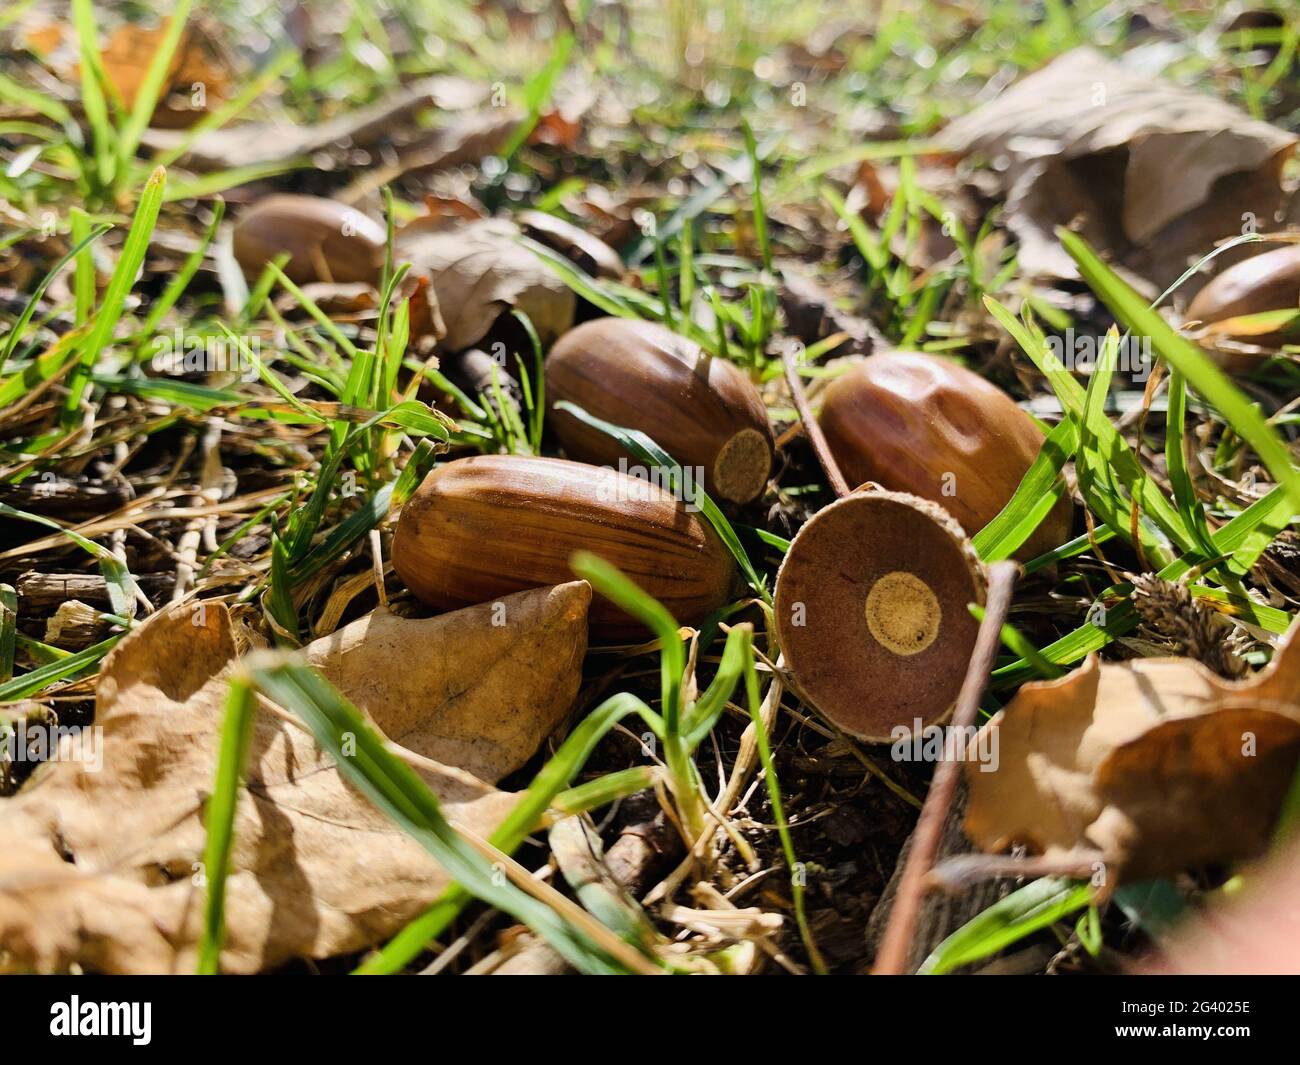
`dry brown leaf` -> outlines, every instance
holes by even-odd
[[[524,764],[566,715],[577,693],[586,646],[589,585],[577,581],[538,593],[521,593],[490,603],[423,620],[404,619],[381,609],[308,646],[307,657],[328,679],[373,715],[383,717],[385,735],[412,751],[495,782]],[[419,668],[406,668],[413,648],[419,648]],[[437,688],[429,686],[429,677],[439,678]]]
[[[494,218],[466,224],[450,223],[440,217],[426,227],[418,220],[403,228],[395,239],[395,257],[414,266],[412,272],[430,278],[447,331],[442,345],[449,351],[464,350],[481,340],[501,314],[513,307],[527,314],[545,346],[572,326],[576,302],[573,292],[529,250],[518,242],[519,230],[512,222]]]
[[[979,739],[981,751],[998,750],[998,768],[986,773],[975,758],[967,762],[970,799],[965,825],[967,835],[984,850],[999,851],[1017,843],[1038,852],[1061,854],[1080,849],[1100,850],[1126,878],[1161,875],[1196,865],[1247,858],[1258,854],[1267,844],[1300,754],[1300,629],[1293,628],[1266,669],[1247,681],[1225,681],[1192,659],[1171,658],[1102,663],[1094,656],[1060,680],[1025,684],[1012,702],[984,727],[996,735]]]
[[[1111,251],[1126,268],[1162,287],[1178,277],[1192,258],[1205,254],[1217,240],[1238,235],[1251,215],[1263,230],[1286,202],[1281,182],[1282,168],[1294,149],[1297,138],[1208,95],[1134,73],[1090,48],[1080,48],[1059,58],[947,128],[942,137],[945,147],[1001,160],[1008,224],[1021,241],[1019,262],[1029,275],[1077,278],[1075,266],[1056,240],[1053,229],[1083,215],[1083,233],[1094,245]]]
[[[181,157],[181,162],[194,169],[207,170],[280,163],[326,150],[339,143],[358,148],[369,147],[413,122],[419,112],[430,109],[457,110],[483,102],[490,89],[453,76],[433,76],[419,80],[374,104],[307,127],[285,122],[244,123],[206,132],[196,139]],[[179,131],[151,130],[142,138],[145,147],[164,152],[180,144],[185,135]]]
[[[219,64],[203,35],[188,28],[184,33],[168,70],[162,96],[150,123],[153,127],[184,128],[194,124],[228,95],[229,75]],[[168,29],[165,24],[150,29],[126,23],[114,33],[101,55],[105,73],[117,90],[128,110],[132,108],[151,60]],[[167,98],[172,91],[188,98],[188,107],[172,107]],[[203,93],[196,97],[195,89],[200,87]]]
[[[59,971],[76,964],[96,972],[192,972],[205,895],[202,883],[205,804],[213,784],[226,689],[237,655],[228,612],[218,603],[199,611],[186,604],[160,613],[125,638],[106,659],[99,682],[96,726],[102,728],[103,767],[59,759],[41,767],[0,816],[0,970]],[[302,956],[317,958],[364,949],[394,934],[448,885],[448,877],[426,852],[351,786],[304,729],[264,708],[257,715],[246,779],[237,809],[222,969],[254,973]],[[505,597],[494,627],[491,604],[426,621],[408,621],[389,615],[364,621],[308,647],[308,655],[389,737],[402,736],[429,755],[463,751],[478,768],[496,772],[520,764],[553,727],[579,682],[589,587],[577,582]],[[439,796],[450,821],[489,835],[515,800],[462,770],[430,763],[420,772]],[[476,712],[488,737],[477,743],[467,735]]]
[[[454,122],[422,135],[400,149],[396,163],[379,166],[364,172],[339,194],[341,202],[354,203],[375,195],[385,186],[404,176],[445,170],[468,165],[476,165],[502,148],[522,117],[518,110],[511,108],[492,108],[459,116]]]

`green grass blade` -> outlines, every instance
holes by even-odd
[[[117,138],[118,153],[117,172],[121,177],[128,174],[141,138],[154,112],[165,86],[165,81],[185,29],[193,0],[175,0],[165,32],[156,47],[137,91],[132,109]]]
[[[97,183],[103,188],[111,187],[114,177],[114,154],[112,147],[115,135],[110,121],[103,88],[107,82],[99,50],[98,35],[92,0],[72,0],[72,20],[77,35],[80,54],[81,103],[93,136]]]
[[[75,255],[74,286],[75,322],[79,326],[90,320],[96,296],[96,274],[94,262],[88,239],[91,233],[89,216],[82,208],[75,206],[70,209],[70,227],[72,242],[80,249]]]
[[[33,292],[10,331],[3,348],[0,352],[0,372],[2,372],[49,285],[69,261],[78,256],[112,227],[108,225],[101,225],[96,227],[79,240],[75,241],[73,246],[44,276]],[[0,403],[10,403],[11,399],[6,396]]]
[[[461,886],[485,902],[515,916],[544,938],[563,957],[582,972],[610,974],[624,971],[581,932],[565,923],[554,911],[510,883],[500,883],[485,859],[456,832],[443,816],[439,802],[415,770],[399,759],[357,710],[314,670],[292,663],[250,661],[248,670],[260,691],[305,721],[320,746],[333,757],[340,772],[398,825],[426,849]]]
[[[627,693],[620,693],[602,703],[577,725],[537,776],[490,838],[491,842],[506,854],[512,853],[537,829],[545,812],[580,771],[601,739],[624,718],[635,712],[658,735],[662,735],[663,721],[644,702]],[[461,886],[453,886],[428,910],[409,925],[383,948],[355,970],[355,975],[384,975],[399,972],[426,948],[428,944],[443,934],[471,897]]]
[[[613,602],[632,617],[640,621],[659,639],[661,646],[661,691],[665,731],[670,733],[676,731],[679,724],[681,683],[685,667],[685,651],[677,622],[663,605],[640,588],[613,565],[590,552],[580,551],[571,558],[571,567],[576,574],[589,582],[597,592]]]
[[[192,178],[182,178],[169,187],[164,197],[164,202],[171,203],[185,200],[206,198],[246,184],[309,167],[311,162],[302,160],[290,160],[267,163],[252,164],[215,171]]]
[[[1250,444],[1279,485],[1284,487],[1291,501],[1293,513],[1300,512],[1300,474],[1287,447],[1256,407],[1196,345],[1179,334],[1102,260],[1078,234],[1062,230],[1057,232],[1062,244],[1078,265],[1083,278],[1122,324],[1134,334],[1150,337],[1156,350],[1172,368],[1177,369],[1205,400],[1219,412],[1238,434]]]
[[[197,272],[224,216],[225,200],[217,199],[213,205],[213,216],[198,245],[190,255],[159,298],[152,305],[149,314],[139,333],[145,342],[153,336],[162,320],[182,295]]]
[[[0,685],[9,682],[13,676],[16,643],[17,601],[16,590],[9,584],[0,584]]]
[[[757,143],[749,122],[742,120],[742,129],[746,151],[750,162],[752,182],[753,215],[756,237],[764,270],[770,276],[773,272],[773,261],[766,212],[762,192],[762,172]]]
[[[574,42],[574,34],[566,31],[556,41],[554,49],[546,63],[525,86],[524,99],[527,115],[514,129],[498,154],[504,161],[509,162],[534,129],[541,116],[543,108],[553,92],[557,80],[567,64]]]
[[[626,429],[600,419],[571,402],[562,401],[555,404],[555,409],[565,411],[614,438],[636,458],[666,475],[675,492],[681,493],[680,498],[685,498],[687,491],[680,465],[648,436],[640,431]],[[690,499],[710,523],[735,559],[755,595],[770,603],[770,594],[751,562],[732,526],[699,483],[689,485]]]
[[[224,126],[241,113],[256,99],[280,81],[281,77],[292,67],[300,63],[300,55],[292,48],[287,48],[268,63],[264,69],[235,97],[204,116],[185,132],[184,136],[171,148],[159,153],[153,159],[154,165],[169,166],[186,153],[199,137],[206,133]]]
[[[1108,419],[1102,418],[1092,424],[1097,450],[1104,455],[1109,470],[1139,503],[1140,509],[1182,552],[1196,550],[1195,538],[1185,526],[1179,513],[1146,474],[1136,456]],[[1020,322],[1008,309],[990,296],[985,296],[983,301],[987,309],[1011,335],[1048,380],[1064,410],[1083,422],[1086,392],[1048,348],[1042,334]],[[1162,565],[1168,561],[1168,551],[1149,540],[1144,546],[1150,556]],[[1128,523],[1125,519],[1114,531],[1127,537]]]
[[[1012,497],[1000,512],[972,538],[972,543],[983,562],[992,562],[1010,558],[1028,539],[1052,510],[1066,489],[1060,473],[1067,462],[1074,457],[1079,443],[1078,421],[1068,414],[1063,421],[1047,436],[1038,454]]]
[[[1042,878],[1013,892],[978,915],[942,941],[918,969],[918,975],[940,975],[987,957],[1090,904],[1094,891],[1089,884],[1058,878]]]
[[[825,962],[817,947],[806,917],[802,868],[798,862],[786,816],[767,729],[762,717],[758,678],[751,646],[749,642],[749,632],[746,628],[744,645],[742,650],[748,708],[774,819],[791,876],[790,885],[797,926],[814,971],[822,976],[827,971]]]
[[[126,298],[142,266],[157,219],[166,183],[166,171],[157,167],[150,177],[141,196],[122,251],[104,294],[98,313],[82,348],[79,367],[73,371],[64,411],[65,429],[75,424],[85,388],[89,381],[90,372],[103,349],[112,341],[114,330],[124,310]]]
[[[1244,576],[1279,532],[1291,521],[1291,503],[1284,489],[1278,486],[1215,532],[1212,537],[1217,556],[1227,557],[1225,568],[1231,575]],[[1039,651],[1043,658],[1057,665],[1073,663],[1104,647],[1115,638],[1132,630],[1140,618],[1130,602],[1124,601],[1106,611],[1104,623],[1100,625],[1089,622]],[[998,668],[993,673],[997,687],[1008,687],[1034,678],[1037,672],[1031,664],[1022,660]],[[1196,553],[1184,558],[1176,559],[1158,571],[1157,576],[1171,582],[1178,582],[1196,567],[1210,561]],[[1108,589],[1098,597],[1098,601],[1111,597],[1128,596],[1131,586],[1122,585]]]
[[[684,714],[682,728],[688,750],[694,750],[712,730],[732,696],[736,686],[744,675],[746,656],[753,631],[746,625],[734,627],[728,634],[716,674],[707,688]]]
[[[26,87],[0,73],[0,100],[5,100],[23,108],[35,111],[61,126],[66,127],[72,124],[73,120],[71,113],[65,105],[43,93]]]
[[[530,250],[571,289],[579,296],[610,316],[637,320],[641,318],[636,309],[611,290],[608,286],[587,274],[574,263],[545,246],[524,236],[517,241]]]
[[[1184,377],[1178,369],[1170,369],[1168,378],[1166,422],[1166,464],[1175,502],[1201,549],[1208,555],[1214,550],[1203,506],[1197,494],[1186,460],[1186,452],[1191,443],[1186,430],[1186,409],[1187,395]]]
[[[0,702],[16,701],[36,694],[53,684],[74,677],[104,657],[121,638],[122,634],[116,634],[90,647],[52,662],[0,684]]]
[[[246,678],[236,678],[231,682],[225,706],[215,781],[205,814],[206,843],[203,869],[207,887],[203,924],[198,945],[196,969],[199,975],[216,975],[219,971],[219,959],[225,936],[225,890],[229,872],[240,783],[252,738],[256,709],[255,694]]]

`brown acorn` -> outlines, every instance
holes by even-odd
[[[513,592],[573,580],[570,558],[578,550],[588,550],[610,561],[649,594],[660,600],[683,623],[696,624],[729,600],[735,579],[734,559],[706,521],[658,486],[612,469],[552,458],[496,455],[458,459],[435,469],[403,508],[392,546],[394,569],[418,599],[442,611],[492,601]],[[612,638],[643,638],[647,630],[612,603],[597,596],[588,614],[593,633]]]
[[[254,279],[275,256],[287,252],[291,257],[282,269],[294,283],[328,282],[377,284],[382,270],[386,240],[385,227],[356,209],[325,198],[304,195],[278,194],[264,198],[242,214],[233,231],[233,254],[247,277]]]
[[[617,252],[603,241],[574,225],[544,211],[528,210],[518,216],[517,221],[525,235],[571,260],[590,276],[605,279],[619,280],[624,275],[624,266]]]
[[[912,495],[867,488],[852,493],[823,508],[801,528],[789,547],[776,581],[774,613],[784,661],[801,694],[844,731],[863,739],[882,743],[944,719],[954,706],[979,629],[967,606],[986,600],[983,568],[961,529],[944,509]]]
[[[890,352],[870,357],[826,386],[819,421],[831,453],[852,487],[869,481],[937,503],[950,513],[972,536],[992,520],[1011,499],[1045,439],[1034,420],[1003,392],[974,373],[940,357],[910,352]],[[1073,505],[1067,496],[1062,498],[1017,554],[1023,561],[1051,549],[1069,538]]]
[[[1248,258],[1227,269],[1204,286],[1192,301],[1187,311],[1187,318],[1210,327],[1209,334],[1264,347],[1277,347],[1283,344],[1300,342],[1300,335],[1293,331],[1248,332],[1244,325],[1240,328],[1232,328],[1232,320],[1268,311],[1289,310],[1300,312],[1300,245],[1292,244]],[[1220,362],[1230,369],[1246,368],[1258,361],[1247,356],[1238,357],[1236,353],[1218,353]]]
[[[744,372],[657,324],[616,318],[601,318],[579,325],[562,336],[546,359],[545,385],[551,423],[566,453],[574,460],[612,465],[629,456],[614,439],[552,405],[566,399],[607,422],[646,433],[683,466],[703,469],[705,489],[716,498],[746,504],[763,492],[771,469],[774,441],[762,397]]]

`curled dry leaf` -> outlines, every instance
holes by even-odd
[[[236,663],[236,646],[226,608],[207,603],[202,610],[176,606],[153,617],[109,654],[99,681],[97,721],[102,761],[57,760],[43,766],[15,798],[5,800],[0,825],[0,971],[59,971],[75,964],[96,972],[191,972],[204,905],[205,810],[213,783],[229,675]],[[297,957],[324,957],[363,949],[393,935],[448,885],[448,877],[426,852],[349,784],[305,729],[266,709],[259,709],[236,815],[222,969],[231,972],[258,972]],[[508,596],[497,603],[419,622],[382,613],[309,645],[307,655],[385,734],[434,759],[446,756],[493,777],[522,764],[566,711],[580,680],[589,586],[578,582]],[[511,808],[514,798],[463,770],[430,762],[419,771],[441,799],[448,819],[487,836]]]
[[[1020,239],[1019,262],[1028,274],[1076,278],[1075,265],[1056,240],[1053,229],[1083,216],[1083,231],[1090,243],[1113,252],[1120,263],[1160,287],[1171,282],[1219,239],[1240,234],[1243,220],[1252,214],[1263,229],[1285,204],[1281,173],[1297,138],[1208,95],[1135,73],[1090,48],[1079,48],[1057,59],[946,129],[942,142],[954,150],[1003,160],[1007,223]]]
[[[1094,656],[1060,680],[1026,684],[1011,703],[984,727],[994,735],[973,738],[979,752],[998,751],[996,769],[972,757],[966,764],[971,796],[964,829],[984,850],[999,851],[1015,843],[1057,855],[1077,849],[1101,850],[1111,867],[1129,879],[1168,874],[1196,865],[1250,858],[1266,849],[1300,755],[1300,630],[1294,627],[1266,669],[1247,681],[1224,681],[1195,660],[1184,658],[1143,659],[1103,664]]]
[[[204,132],[187,147],[180,160],[189,167],[206,170],[280,163],[331,149],[338,144],[365,149],[393,136],[397,131],[412,126],[420,112],[431,109],[446,111],[460,110],[483,102],[490,89],[457,77],[438,75],[418,80],[369,106],[308,126],[276,121],[237,124]],[[143,137],[145,147],[164,152],[182,144],[185,135],[177,131],[152,130]]]
[[[427,227],[420,219],[403,228],[395,237],[395,255],[399,261],[411,262],[414,274],[427,276],[436,296],[446,328],[443,346],[450,351],[464,350],[480,341],[500,315],[513,307],[527,314],[545,345],[571,327],[575,309],[574,293],[519,241],[520,232],[515,225],[501,218],[448,226],[446,219],[436,219]]]

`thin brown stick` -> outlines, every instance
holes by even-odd
[[[945,821],[957,789],[960,767],[956,751],[951,746],[946,749],[946,757],[938,763],[915,830],[911,847],[880,949],[872,971],[876,975],[900,975],[906,972],[917,920],[928,885],[928,879],[938,851]],[[1007,614],[1019,566],[1013,562],[999,562],[989,567],[987,605],[951,722],[950,744],[976,722],[979,702],[999,645],[1001,629]]]
[[[1105,854],[1100,850],[1081,849],[1060,855],[1017,857],[1010,855],[968,854],[957,855],[935,864],[927,879],[928,885],[935,889],[950,892],[960,891],[988,879],[1009,878],[1036,878],[1046,876],[1062,876],[1090,880],[1106,868]]]
[[[850,494],[851,490],[831,452],[828,444],[812,412],[795,366],[793,349],[787,347],[782,356],[786,380],[801,422],[826,477],[837,497],[842,498]]]

